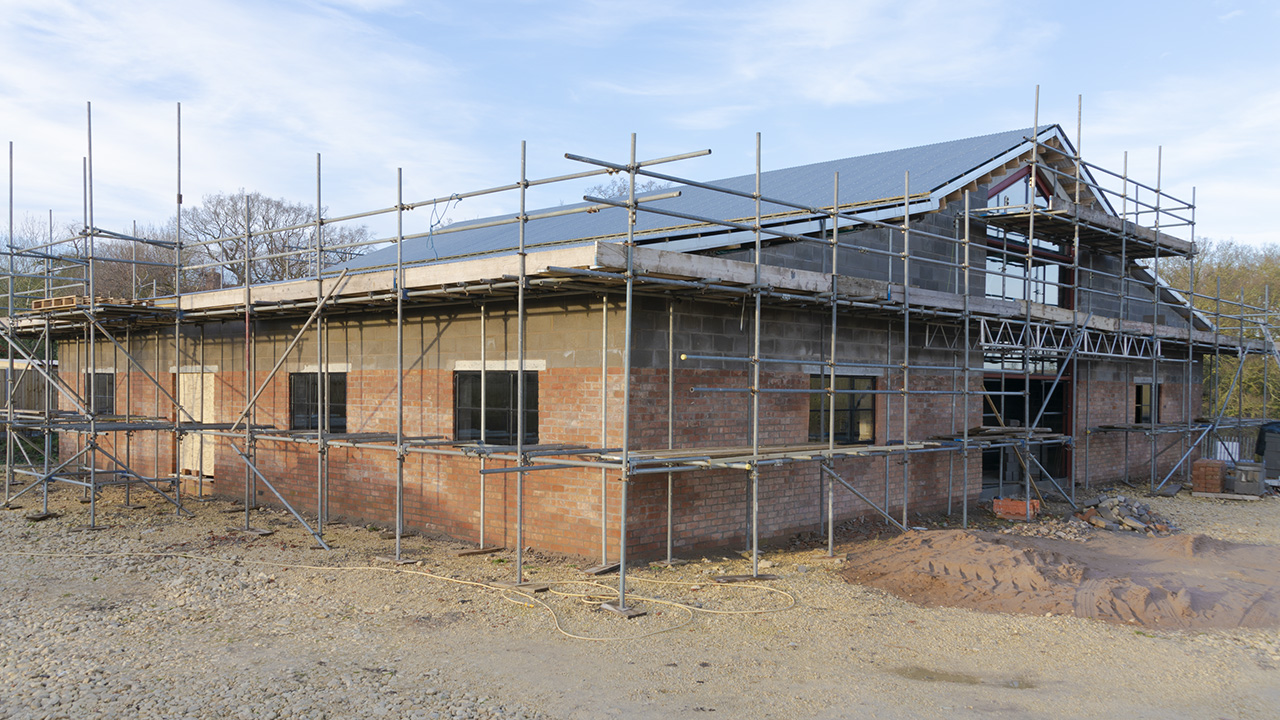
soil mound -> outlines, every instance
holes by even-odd
[[[880,588],[922,605],[964,607],[986,611],[1034,614],[1063,614],[1162,629],[1280,627],[1280,547],[1235,544],[1199,535],[1152,538],[1101,534],[1084,542],[973,531],[943,530],[908,533],[883,545],[854,547],[843,575],[847,581]]]

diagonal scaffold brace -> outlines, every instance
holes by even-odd
[[[284,506],[294,517],[312,536],[323,549],[328,550],[332,549],[324,540],[322,536],[309,524],[256,467],[249,457],[238,448],[231,448],[236,452],[249,469],[260,481],[264,483]]]

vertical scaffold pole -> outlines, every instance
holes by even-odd
[[[181,436],[178,431],[183,410],[181,393],[177,385],[181,377],[181,329],[182,317],[181,304],[182,288],[181,284],[182,264],[182,210],[181,104],[177,102],[175,113],[175,183],[176,197],[175,220],[174,275],[174,360],[176,401],[174,411],[174,439],[180,456]],[[181,496],[181,461],[175,463],[175,514],[180,515],[182,511]],[[197,446],[198,456],[197,471],[200,475],[197,493],[202,493],[203,473],[203,447],[204,437],[201,432]],[[203,367],[202,361],[197,377],[200,384],[201,410],[200,421],[204,422],[203,407],[204,400]],[[160,474],[158,467],[153,467],[153,474],[158,478]],[[131,487],[131,483],[126,485],[126,492]],[[201,347],[201,357],[203,357],[203,341]],[[155,372],[161,372],[158,364]],[[159,332],[156,338],[159,345]],[[133,245],[136,249],[136,240]],[[153,438],[153,443],[158,444]]]
[[[244,198],[244,252],[243,271],[244,333],[244,390],[246,402],[246,412],[244,438],[246,458],[253,458],[253,443],[252,430],[256,413],[252,404],[252,389],[254,385],[251,328],[251,272],[252,238],[249,194],[245,193]],[[254,505],[256,484],[251,468],[246,462],[244,493],[244,530],[250,530],[250,511]]]
[[[8,259],[7,307],[5,332],[8,337],[7,342],[12,346],[13,340],[14,297],[15,293],[14,280],[15,267],[14,258],[14,146],[11,140],[8,145],[8,240],[6,248]],[[4,506],[9,506],[14,476],[14,409],[13,404],[14,392],[13,381],[15,370],[13,350],[7,352],[6,401],[7,414],[6,437]]]
[[[1263,400],[1261,416],[1265,423],[1269,416],[1269,366],[1274,353],[1268,347],[1266,352],[1263,356]],[[1270,312],[1270,286],[1266,283],[1263,290],[1263,339],[1265,343],[1270,344],[1272,339],[1269,316]]]
[[[964,196],[963,261],[962,265],[963,279],[963,405],[962,438],[962,528],[967,529],[968,518],[969,482],[969,429],[971,424],[969,416],[970,409],[969,402],[971,391],[970,367],[972,362],[971,353],[970,271],[971,193],[966,190]]]
[[[402,168],[397,168],[397,201],[396,220],[397,226],[395,291],[396,295],[396,451],[397,474],[396,483],[396,535],[395,558],[398,563],[401,559],[402,539],[404,528],[404,484],[406,452],[404,442],[404,386],[403,382],[404,368],[404,285],[402,248],[404,239],[403,228],[403,216],[404,212]],[[481,533],[483,533],[484,518],[481,514]]]
[[[756,156],[754,201],[755,205],[754,284],[752,293],[754,298],[754,316],[752,332],[751,377],[751,417],[752,421],[751,450],[752,459],[750,472],[751,494],[751,534],[752,576],[759,576],[759,449],[760,427],[760,340],[762,305],[761,270],[762,256],[761,206],[761,134],[756,132]]]
[[[1195,357],[1194,344],[1191,340],[1191,330],[1195,330],[1196,279],[1197,255],[1195,239],[1195,190],[1193,186],[1191,195],[1190,226],[1189,236],[1192,241],[1192,248],[1189,258],[1189,301],[1192,309],[1188,314],[1188,342],[1187,347],[1188,359],[1185,373],[1184,402],[1185,412],[1186,432],[1183,450],[1184,454],[1190,452],[1194,427],[1194,415],[1191,411],[1192,403],[1191,385],[1193,380],[1193,365]],[[1190,463],[1185,463],[1183,469],[1185,482],[1189,484],[1191,477]],[[1201,387],[1203,388],[1204,377],[1203,362],[1201,362]],[[1203,389],[1200,397],[1203,399]]]
[[[901,371],[901,409],[902,479],[903,485],[901,525],[908,527],[909,501],[910,455],[907,445],[910,422],[909,411],[909,386],[911,327],[910,292],[910,171],[904,173],[904,214],[902,227],[903,239],[902,263],[903,271],[903,341]]]
[[[674,338],[674,299],[668,299],[667,368],[667,450],[674,450],[674,373],[675,369]],[[666,532],[666,564],[671,567],[673,557],[673,537],[674,533],[673,510],[674,473],[668,471],[666,479],[666,519],[667,523]]]
[[[48,477],[51,465],[53,432],[51,426],[52,422],[54,386],[52,382],[48,382],[45,387],[43,402],[44,448],[44,461],[42,467],[42,513],[48,513],[49,485]],[[52,368],[52,339],[47,324],[43,331],[44,343],[44,360],[46,372]],[[52,259],[47,256],[44,263],[44,297],[50,297],[52,290]],[[53,212],[50,208],[48,229],[50,245],[53,241]]]
[[[600,448],[608,447],[608,418],[607,414],[608,394],[608,315],[609,307],[607,294],[602,294],[601,352],[600,399]],[[607,488],[608,479],[606,468],[600,468],[600,562],[602,566],[608,565],[607,536],[608,531]]]
[[[325,504],[324,469],[327,444],[329,398],[328,373],[324,363],[324,350],[323,317],[318,314],[315,321],[316,351],[316,431],[317,435],[316,478],[316,500],[317,504],[316,533],[322,537],[325,523]],[[316,196],[314,241],[315,245],[315,259],[314,266],[316,285],[316,302],[318,307],[324,302],[324,293],[322,271],[323,243],[322,205],[322,178],[321,153],[316,153]],[[399,542],[397,537],[397,560]]]
[[[100,409],[97,405],[98,389],[99,385],[96,362],[96,334],[93,321],[96,317],[95,250],[95,232],[94,227],[92,121],[91,103],[86,103],[87,121],[86,188],[86,214],[85,231],[87,235],[87,251],[88,259],[86,267],[88,288],[86,301],[89,309],[90,321],[87,325],[88,340],[87,353],[90,394],[89,441],[94,449],[89,458],[89,528],[96,528],[97,465],[97,451],[98,441],[97,418]]]
[[[516,449],[517,465],[526,465],[525,451],[526,413],[525,350],[525,329],[526,246],[526,196],[528,187],[526,161],[526,143],[522,140],[520,152],[520,167],[518,243],[517,333],[517,426]],[[516,473],[516,527],[517,541],[516,564],[516,584],[524,584],[523,567],[524,539],[523,514],[523,486],[526,473],[519,469]]]
[[[827,385],[826,389],[827,417],[828,463],[833,460],[835,439],[835,373],[838,354],[838,314],[839,240],[838,233],[840,204],[839,199],[840,179],[838,171],[833,178],[833,206],[831,216],[831,266],[829,352],[827,367]],[[834,498],[835,480],[819,468],[819,478],[825,480],[827,507],[827,535],[828,557],[834,557]]]
[[[623,359],[622,377],[623,393],[621,451],[620,457],[622,473],[619,503],[619,573],[618,600],[616,606],[605,604],[610,609],[625,616],[630,616],[635,613],[626,606],[626,594],[628,506],[631,467],[630,462],[631,356],[633,325],[635,225],[637,216],[635,198],[636,156],[636,136],[633,132],[630,137],[628,197],[628,223],[625,244],[626,252]]]
[[[1038,181],[1039,141],[1039,85],[1036,89],[1031,155],[1028,178],[1028,231],[1025,254],[1025,270],[1023,288],[1025,309],[1024,330],[1024,344],[1022,350],[1024,417],[1024,441],[1022,451],[1027,455],[1027,462],[1022,463],[1025,476],[1025,520],[1031,521],[1032,482],[1031,458],[1033,434],[1031,406],[1031,363],[1032,321],[1031,308],[1034,294],[1032,290],[1034,261],[1033,254],[1035,230],[1037,185]]]
[[[487,303],[480,303],[480,337],[481,341],[480,354],[480,436],[479,441],[482,447],[487,441]],[[488,454],[483,452],[480,456],[480,540],[480,547],[486,547],[486,531],[485,527],[487,483],[485,470],[487,466]]]
[[[1076,498],[1077,476],[1074,441],[1078,432],[1079,422],[1079,370],[1081,365],[1080,354],[1077,352],[1072,360],[1071,377],[1071,390],[1072,396],[1069,432],[1067,434],[1071,441],[1068,456],[1070,460],[1071,476],[1069,480],[1072,503]],[[1073,224],[1071,281],[1068,290],[1071,294],[1072,328],[1078,333],[1087,333],[1087,328],[1081,327],[1079,322],[1080,282],[1080,227],[1078,222]],[[1082,95],[1077,96],[1077,130],[1074,163],[1074,205],[1079,208],[1082,179]]]
[[[1158,470],[1157,426],[1159,419],[1161,397],[1160,386],[1157,328],[1160,322],[1160,278],[1159,274],[1160,258],[1160,230],[1162,186],[1162,146],[1158,146],[1154,215],[1155,219],[1154,226],[1155,235],[1153,263],[1151,345],[1151,379],[1149,429],[1149,487],[1151,492],[1155,493]]]

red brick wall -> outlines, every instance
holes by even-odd
[[[1153,439],[1156,453],[1156,483],[1160,482],[1179,460],[1187,448],[1184,433],[1169,433],[1150,436],[1141,432],[1099,431],[1086,432],[1086,417],[1088,427],[1095,428],[1104,425],[1133,425],[1136,399],[1136,384],[1127,380],[1086,380],[1077,393],[1080,405],[1076,414],[1078,429],[1075,435],[1074,474],[1077,485],[1094,486],[1125,479],[1136,484],[1149,482]],[[1158,421],[1162,423],[1186,422],[1187,418],[1184,404],[1187,387],[1180,369],[1176,372],[1177,382],[1164,382],[1171,372],[1160,378],[1159,408]],[[1191,419],[1199,417],[1202,395],[1200,383],[1192,383],[1191,388]],[[1199,453],[1193,452],[1188,462],[1197,458]],[[1174,480],[1183,476],[1180,470]]]
[[[746,470],[709,470],[673,474],[673,543],[678,550],[727,545],[745,546],[749,539],[750,477]],[[751,394],[698,391],[694,388],[749,388],[751,378],[746,370],[677,370],[675,377],[675,446],[681,448],[749,446]],[[826,513],[824,481],[816,462],[798,462],[761,467],[759,484],[760,538],[765,541],[820,528]],[[943,452],[912,455],[907,473],[906,500],[910,515],[948,510],[948,488],[956,513],[963,496],[963,463],[960,453]],[[661,554],[666,548],[667,476],[663,474],[637,476],[629,501],[630,547],[641,556]],[[639,450],[666,447],[668,374],[663,368],[633,370],[633,437]],[[861,492],[900,519],[903,504],[904,468],[901,454],[887,457],[842,459],[835,462],[836,471]],[[809,395],[801,393],[766,393],[761,396],[761,445],[803,444],[807,442]],[[910,397],[907,409],[911,422],[909,442],[963,429],[962,401],[956,397],[956,425],[952,425],[952,395],[919,395]],[[876,395],[876,444],[901,442],[901,396]],[[880,517],[870,506],[836,483],[835,514],[837,523],[853,517]],[[773,372],[761,374],[762,387],[774,389],[809,389],[809,373]],[[951,375],[933,375],[916,372],[909,381],[915,390],[953,390]],[[969,462],[969,497],[976,500],[981,488],[981,455],[974,451]],[[877,378],[878,390],[901,388],[901,375]],[[980,422],[978,403],[971,401],[969,424]],[[886,500],[886,462],[888,467],[888,491]]]
[[[600,470],[584,468],[525,473],[523,497],[526,545],[595,557],[600,552],[601,514]],[[896,517],[902,514],[904,487],[909,513],[942,511],[963,501],[963,462],[956,452],[914,454],[907,465],[901,455],[837,460],[834,465],[843,478]],[[478,542],[481,527],[479,458],[410,453],[405,461],[405,521],[409,528],[437,531]],[[677,552],[717,546],[745,546],[749,535],[750,481],[746,470],[705,470],[674,474],[674,539]],[[675,448],[747,447],[750,443],[751,394],[744,392],[711,392],[701,388],[748,388],[749,371],[680,367],[675,374],[674,402]],[[397,462],[393,451],[334,447],[328,451],[328,513],[330,518],[392,526]],[[592,367],[553,367],[539,371],[539,441],[600,447],[600,369]],[[822,526],[827,484],[814,461],[762,466],[760,473],[760,537],[766,541]],[[410,436],[453,436],[453,371],[415,366],[404,375],[405,433]],[[256,447],[257,467],[298,510],[312,518],[318,511],[316,446],[263,440]],[[353,357],[348,379],[348,431],[394,432],[396,417],[395,370],[360,369],[360,357]],[[657,556],[666,550],[667,477],[661,473],[636,476],[629,486],[628,547],[635,557]],[[667,369],[635,368],[632,379],[631,445],[635,452],[667,448]],[[959,395],[911,395],[907,404],[909,441],[924,441],[980,423],[980,395],[972,395],[967,419]],[[1127,474],[1145,479],[1151,449],[1144,436],[1130,433],[1129,466],[1124,466],[1124,433],[1095,433],[1089,436],[1089,478],[1095,484]],[[760,443],[764,446],[807,443],[808,394],[796,392],[761,395]],[[484,475],[485,542],[510,546],[516,544],[516,474]],[[175,441],[169,432],[137,432],[128,442],[133,469],[144,474],[166,476],[175,470]],[[1091,425],[1132,422],[1133,384],[1096,380],[1087,392]],[[117,374],[117,409],[148,416],[172,417],[170,402],[139,372]],[[232,421],[245,403],[244,376],[224,349],[214,400],[221,421]],[[215,492],[231,498],[243,497],[245,469],[229,438],[206,438],[217,445]],[[288,428],[288,366],[269,382],[258,403],[256,423]],[[903,404],[900,395],[875,396],[876,445],[901,443]],[[622,435],[623,378],[619,367],[609,368],[606,446],[619,446]],[[617,557],[621,485],[616,474],[609,473],[605,503],[608,555]],[[873,509],[837,483],[834,492],[837,522],[857,516],[878,517]],[[808,372],[774,371],[761,374],[765,389],[808,390]],[[912,372],[912,390],[952,391],[957,385],[951,373]],[[1163,383],[1160,421],[1181,420],[1182,384]],[[969,500],[981,491],[981,458],[974,452],[969,463]],[[101,445],[124,459],[124,434],[102,435]],[[1084,481],[1083,429],[1077,433],[1076,479]],[[898,390],[903,381],[893,373],[876,379],[877,390]],[[1160,456],[1162,474],[1182,454],[1179,445]],[[77,448],[80,437],[63,435],[63,457]],[[174,374],[153,372],[172,395]],[[258,501],[276,505],[273,494],[259,486]],[[254,375],[254,388],[268,377],[262,370]],[[1161,436],[1160,449],[1177,436]],[[981,380],[975,376],[971,390],[980,391]],[[1084,407],[1075,414],[1083,428]]]

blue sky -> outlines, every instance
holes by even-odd
[[[67,0],[0,0],[0,141],[14,141],[16,212],[79,219],[86,101],[93,101],[96,225],[125,230],[131,221],[158,222],[172,214],[175,185],[174,103],[183,105],[183,189],[189,205],[205,194],[245,188],[310,203],[315,199],[315,153],[323,155],[323,199],[334,215],[395,204],[395,168],[404,167],[406,201],[512,182],[519,177],[519,144],[526,140],[530,178],[577,171],[564,152],[625,161],[631,131],[637,133],[641,158],[709,148],[712,156],[682,163],[671,171],[704,180],[746,173],[754,167],[754,132],[762,132],[765,170],[1030,126],[1036,85],[1041,85],[1040,121],[1061,123],[1074,138],[1077,95],[1084,97],[1083,149],[1086,160],[1119,170],[1127,150],[1131,174],[1154,184],[1157,148],[1163,145],[1163,186],[1185,198],[1197,187],[1199,236],[1255,243],[1275,242],[1273,196],[1280,186],[1280,155],[1274,139],[1280,129],[1280,7],[1263,1],[1033,3],[978,0],[609,2],[329,0],[325,2],[243,0],[74,2]],[[456,221],[512,210],[514,197],[467,200],[449,212]],[[585,182],[533,195],[538,206],[577,201]],[[430,216],[410,213],[407,231],[424,229]]]

